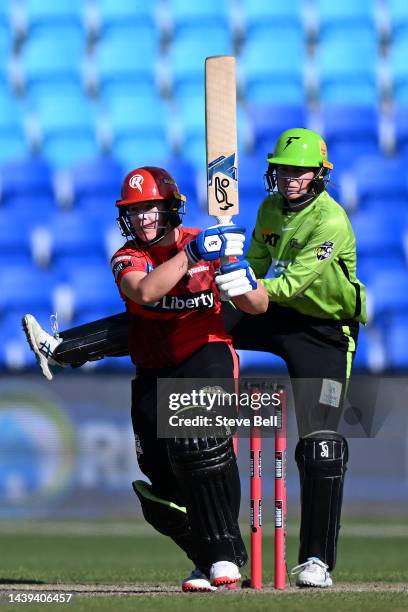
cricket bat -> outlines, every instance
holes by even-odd
[[[207,194],[208,214],[217,217],[218,223],[227,224],[231,222],[231,217],[239,213],[238,198],[238,169],[237,146],[236,103],[236,79],[235,56],[212,56],[205,59],[205,97],[206,133]]]

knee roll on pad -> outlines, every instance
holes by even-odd
[[[340,525],[340,518],[342,503],[344,479],[348,460],[348,447],[346,439],[335,431],[318,431],[300,439],[296,447],[295,458],[299,469],[301,489],[301,521],[299,563],[303,563],[309,557],[316,556],[329,565],[330,571],[335,567],[337,542]]]
[[[189,522],[195,538],[197,548],[200,552],[201,565],[210,565],[217,560],[230,560],[241,566],[245,564],[247,555],[238,524],[240,500],[240,485],[238,469],[231,438],[210,438],[169,439],[168,446],[169,456],[175,476],[183,493],[186,504]],[[219,553],[219,558],[213,557]]]

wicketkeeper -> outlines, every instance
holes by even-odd
[[[300,476],[301,498],[301,516],[299,564],[294,570],[298,586],[327,587],[333,585],[330,573],[335,567],[345,473],[348,459],[348,443],[338,431],[343,400],[356,350],[359,324],[366,322],[364,286],[356,279],[356,245],[352,228],[344,209],[325,191],[333,165],[328,160],[326,144],[319,134],[303,128],[293,128],[281,134],[272,153],[267,156],[268,167],[265,176],[267,196],[260,206],[255,227],[246,259],[269,296],[269,307],[265,313],[256,316],[236,310],[231,303],[224,303],[222,311],[227,331],[232,335],[235,348],[270,352],[284,358],[293,386],[299,435],[295,456]],[[127,353],[127,315],[122,314],[63,332],[57,339],[43,330],[31,315],[25,316],[25,326],[29,341],[47,378],[52,378],[52,368],[63,364],[79,365],[88,360]],[[229,278],[216,279],[221,291],[227,290]],[[44,346],[51,348],[52,356],[45,350]]]

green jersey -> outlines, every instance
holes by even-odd
[[[257,277],[265,287],[271,301],[290,307],[303,314],[314,317],[339,320],[353,319],[366,323],[365,292],[364,286],[356,277],[356,248],[355,237],[349,220],[344,209],[324,190],[312,203],[299,212],[291,211],[284,207],[285,199],[278,193],[266,198],[260,207],[250,246],[246,257],[250,263]],[[270,270],[273,278],[264,278]]]

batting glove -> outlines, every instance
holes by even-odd
[[[215,281],[220,290],[223,299],[230,299],[237,296],[242,295],[257,288],[257,281],[254,273],[250,265],[246,260],[236,262],[220,266],[220,274],[215,277]]]
[[[185,248],[186,254],[190,263],[195,264],[201,260],[210,261],[218,259],[222,257],[234,256],[239,257],[243,255],[243,251],[245,239],[245,228],[234,226],[236,225],[218,225],[206,229],[199,233]]]

